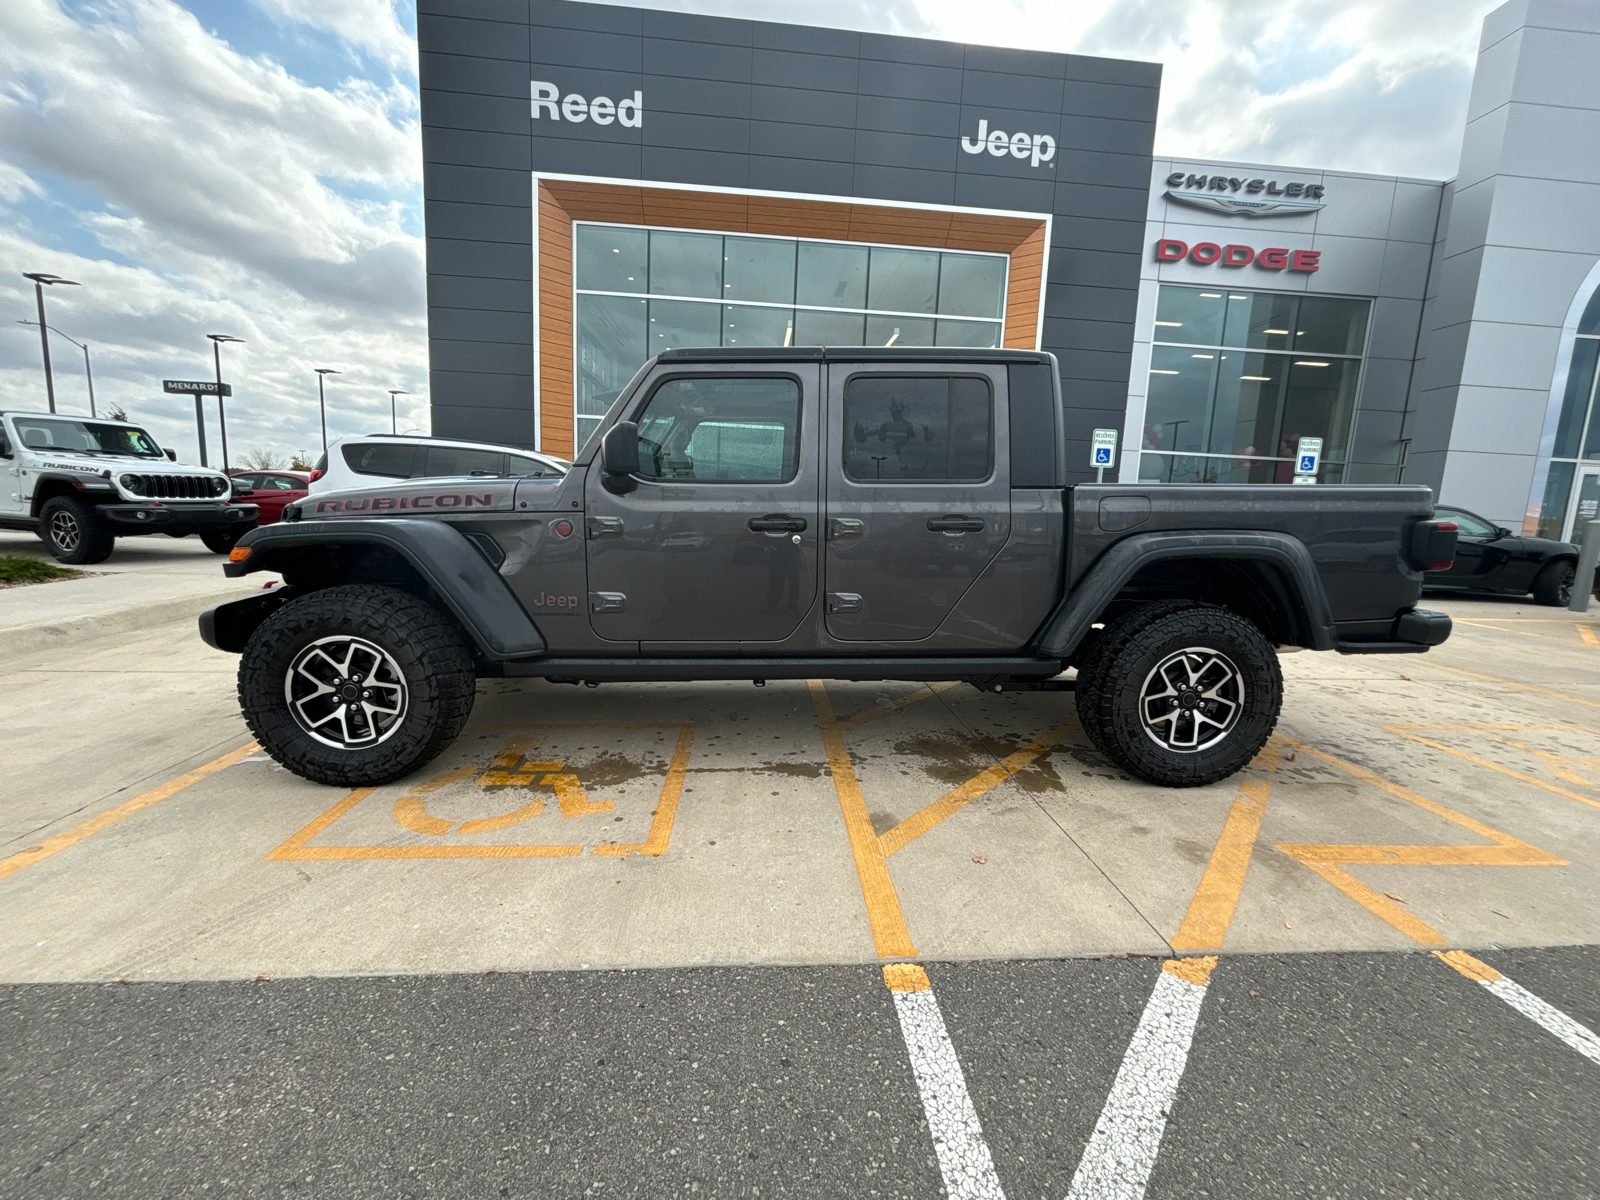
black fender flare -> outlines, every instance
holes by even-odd
[[[1221,530],[1198,532],[1153,532],[1128,536],[1105,551],[1042,626],[1036,641],[1040,656],[1065,659],[1073,652],[1098,617],[1141,568],[1155,562],[1176,559],[1225,559],[1264,562],[1277,568],[1301,605],[1300,621],[1314,650],[1335,650],[1338,638],[1329,601],[1308,547],[1297,538],[1278,532]]]
[[[255,528],[239,540],[238,548],[249,548],[248,557],[224,564],[229,578],[275,568],[286,552],[302,548],[377,545],[394,551],[410,565],[444,603],[487,659],[506,660],[541,654],[548,648],[542,634],[499,573],[461,532],[446,521],[404,518],[356,519],[279,523]],[[256,612],[263,620],[269,611],[264,597],[249,597],[209,612],[201,619],[202,637],[208,628],[220,639],[225,631],[241,629]],[[234,646],[207,641],[219,649],[234,650]]]

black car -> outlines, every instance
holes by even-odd
[[[1518,535],[1462,508],[1440,505],[1436,507],[1436,519],[1455,521],[1459,527],[1455,558],[1449,570],[1426,573],[1424,588],[1444,588],[1521,595],[1530,593],[1540,605],[1565,606],[1569,603],[1579,549],[1573,544],[1537,537]]]

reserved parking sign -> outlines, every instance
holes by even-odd
[[[1318,470],[1323,443],[1323,439],[1316,437],[1301,437],[1298,442],[1295,473],[1301,475],[1315,475]]]
[[[1093,430],[1091,442],[1091,467],[1104,470],[1113,466],[1118,431],[1114,429],[1098,428]]]

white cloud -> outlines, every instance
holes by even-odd
[[[414,75],[416,70],[416,50],[414,41],[397,18],[394,0],[252,0],[256,7],[282,24],[298,24],[332,33],[348,46],[358,50],[391,67],[407,69]]]
[[[97,394],[151,420],[180,447],[193,446],[192,425],[162,425],[188,401],[151,393],[154,380],[210,374],[208,332],[228,332],[248,340],[226,352],[238,396],[231,409],[230,448],[263,443],[283,450],[311,445],[317,425],[313,366],[341,367],[332,432],[387,427],[387,387],[416,392],[415,411],[426,413],[426,332],[422,240],[404,229],[405,205],[420,198],[420,152],[413,92],[356,78],[334,89],[309,86],[266,57],[247,57],[214,36],[172,0],[117,0],[70,14],[52,0],[7,0],[0,15],[0,176],[0,201],[15,206],[38,196],[42,181],[57,202],[11,210],[0,238],[0,312],[32,315],[32,293],[17,273],[50,269],[84,284],[51,295],[51,323],[95,347]],[[41,401],[37,343],[0,339],[0,395],[14,405]],[[59,197],[88,195],[69,208]],[[73,359],[57,354],[69,374]]]

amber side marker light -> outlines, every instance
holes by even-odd
[[[229,552],[229,562],[241,562],[249,558],[252,552],[251,547],[243,546],[236,546]]]

